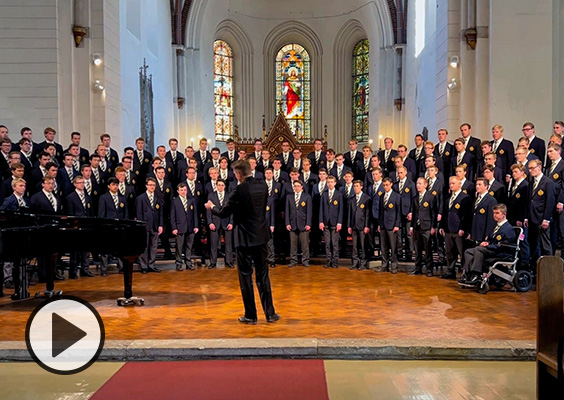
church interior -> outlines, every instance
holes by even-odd
[[[0,257],[3,267],[0,295],[0,385],[1,399],[415,399],[564,399],[564,324],[562,252],[564,248],[564,162],[559,166],[564,122],[564,0],[287,0],[0,0],[0,199]],[[31,353],[32,321],[41,308],[69,295],[92,306],[103,323],[101,345],[92,362],[72,372],[54,372]],[[240,256],[243,208],[235,209],[229,218],[217,216],[244,189],[236,165],[250,166],[253,179],[267,181],[268,256],[264,259],[267,289],[255,260],[256,284],[250,288],[260,315],[248,315]],[[345,218],[334,227],[320,202],[337,205],[343,199]],[[429,229],[422,227],[427,196],[438,202]],[[175,201],[190,220],[183,236],[174,222]],[[24,207],[34,210],[44,192],[47,213],[18,214]],[[277,312],[261,314],[269,290]],[[467,226],[458,220],[464,196],[469,212]],[[396,203],[398,227],[384,222]],[[496,245],[481,262],[474,248],[491,246]],[[483,220],[482,196],[495,198]],[[139,214],[144,200],[158,222]],[[77,188],[76,203],[85,213],[72,213],[71,195]],[[511,238],[510,253],[504,253],[506,220]],[[526,201],[515,192],[527,180]],[[117,213],[102,212],[104,199]],[[303,206],[305,228],[300,226],[299,207]],[[438,198],[431,182],[441,179]],[[542,157],[532,141],[542,139]],[[356,229],[360,213],[366,216],[365,224]],[[278,190],[287,197],[269,201]],[[487,153],[499,160],[488,165]],[[15,209],[5,206],[13,196]],[[501,188],[494,196],[493,181]]]

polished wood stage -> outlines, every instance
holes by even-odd
[[[278,323],[268,324],[260,313],[258,326],[241,325],[236,320],[243,310],[236,270],[219,268],[215,270],[199,268],[194,271],[177,271],[169,263],[161,274],[134,274],[134,294],[145,298],[145,306],[118,308],[115,299],[123,294],[123,277],[114,273],[108,277],[80,278],[56,283],[56,289],[64,289],[64,294],[78,296],[90,302],[99,312],[104,322],[107,340],[251,338],[356,338],[381,339],[535,340],[536,331],[536,292],[519,293],[493,290],[486,295],[481,295],[472,290],[462,290],[453,280],[443,280],[438,277],[413,276],[402,273],[395,275],[370,271],[350,271],[346,265],[338,269],[326,269],[318,264],[309,268],[278,266],[270,272],[275,306],[282,319]],[[13,302],[7,296],[0,299],[0,341],[23,341],[26,322],[32,311],[43,300],[35,299]],[[29,290],[40,290],[42,285],[38,284]]]

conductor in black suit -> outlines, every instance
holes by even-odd
[[[279,315],[275,313],[269,276],[269,270],[266,260],[268,251],[267,246],[271,233],[265,217],[268,195],[268,188],[265,182],[251,177],[251,171],[250,164],[245,160],[237,160],[233,165],[234,174],[240,183],[234,190],[223,208],[219,209],[209,200],[206,204],[206,208],[211,209],[212,213],[223,218],[233,214],[234,231],[239,279],[245,310],[245,315],[239,318],[239,322],[247,324],[257,324],[257,317],[252,280],[252,263],[254,262],[256,273],[256,281],[267,322],[274,322],[280,319]]]

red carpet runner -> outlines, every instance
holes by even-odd
[[[90,400],[130,400],[180,399],[257,400],[270,399],[315,400],[319,399],[328,400],[328,396],[323,360],[230,360],[226,361],[139,362],[127,363],[102,386]]]

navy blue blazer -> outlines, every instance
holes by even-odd
[[[374,185],[367,187],[368,191],[366,192],[371,198],[371,216],[374,220],[378,221],[380,214],[380,209],[382,200],[382,196],[384,192],[383,186],[381,181],[376,190],[374,190]]]
[[[55,212],[60,213],[62,210],[62,203],[61,199],[57,194],[53,194],[57,202],[57,208],[58,209],[54,210],[52,204],[42,190],[33,195],[31,198],[31,207],[40,211],[45,211],[51,213]]]
[[[445,209],[442,215],[441,222],[441,227],[448,233],[458,233],[461,229],[466,236],[470,232],[472,215],[472,199],[467,195],[462,192],[461,191],[454,201],[450,208],[449,205],[452,194],[445,200],[444,205]]]
[[[356,173],[355,169],[358,167],[357,163],[363,159],[363,153],[357,149],[354,159],[351,158],[351,152],[350,150],[345,153],[344,152],[343,158],[344,156],[344,164],[350,168]]]
[[[59,180],[61,184],[62,188],[62,192],[63,196],[66,196],[75,190],[74,186],[67,172],[66,168],[63,167],[58,170],[57,174],[57,178],[61,178]],[[73,178],[80,174],[78,172],[73,168],[72,176]]]
[[[208,208],[206,212],[208,225],[213,223],[216,227],[216,229],[222,228],[226,230],[228,224],[233,224],[233,216],[232,214],[226,217],[221,218],[217,215],[212,213]],[[211,201],[220,212],[221,210],[219,200],[219,196],[217,192],[213,192],[208,195],[208,201]],[[229,196],[227,192],[224,192],[224,206],[227,202]]]
[[[470,180],[466,179],[464,182],[463,186],[462,184],[462,192],[468,195],[472,198],[474,198],[475,192],[475,185]]]
[[[493,217],[493,208],[497,203],[496,199],[487,193],[486,193],[476,207],[474,200],[473,209],[473,217],[471,231],[471,238],[476,241],[480,242],[484,241],[488,232],[491,232],[496,223]]]
[[[85,192],[84,194],[86,206],[84,206],[76,190],[72,192],[65,198],[66,202],[66,213],[70,215],[77,216],[84,216],[89,217],[93,216],[93,205],[91,197]]]
[[[349,199],[349,205],[348,226],[354,230],[361,231],[365,228],[370,227],[370,196],[362,192],[361,191],[360,200],[357,205],[356,194]]]
[[[529,207],[530,186],[528,181],[524,179],[513,193],[512,189],[513,185],[513,180],[510,182],[508,194],[507,207],[507,219],[512,225],[516,225],[516,221],[523,222],[527,217],[527,211]]]
[[[341,177],[339,180],[338,171],[338,167],[336,163],[335,163],[329,174],[330,175],[332,175],[337,178],[337,185],[340,186],[344,185],[344,176],[347,171],[351,171],[352,173],[352,169],[343,164],[341,173]]]
[[[472,181],[475,181],[476,177],[477,161],[476,157],[471,152],[467,150],[464,155],[460,164],[461,165],[466,165],[467,170],[466,173],[466,178]],[[458,156],[456,153],[451,160],[451,176],[455,176],[455,169],[458,165]]]
[[[385,150],[380,150],[377,155],[380,159],[380,164],[384,172],[384,175],[387,176],[390,172],[395,171],[395,165],[393,159],[398,155],[397,150],[391,149],[390,152],[388,159],[388,162],[385,162]]]
[[[514,154],[514,147],[512,142],[504,138],[503,137],[500,143],[496,150],[497,157],[496,164],[502,171],[504,178],[506,174],[510,174],[510,168],[515,159]],[[494,142],[491,140],[492,148]]]
[[[0,207],[0,210],[7,210],[16,211],[20,209],[20,206],[16,197],[13,193],[5,199]],[[28,209],[31,205],[31,203],[29,199],[25,197],[23,197],[23,199]]]
[[[300,199],[297,208],[295,202],[295,197],[294,193],[288,193],[286,197],[285,220],[285,224],[286,226],[290,225],[292,231],[305,231],[305,226],[312,226],[312,199],[308,194],[302,191],[300,194]]]
[[[557,202],[561,202],[564,203],[564,161],[560,160],[558,164],[550,174],[550,171],[552,164],[551,162],[545,169],[544,174],[554,182],[555,186],[555,195],[557,199]],[[529,181],[530,183],[532,178],[530,178]]]
[[[546,144],[544,140],[538,136],[534,136],[536,137],[529,143],[529,148],[530,152],[540,159],[542,163],[542,165],[545,165],[546,148]]]
[[[279,179],[277,181],[276,178],[276,172],[274,172],[273,179],[275,181],[282,184],[285,182],[288,182],[290,179],[288,174],[284,170],[280,169],[279,175]]]
[[[304,182],[304,190],[311,196],[313,191],[313,187],[317,184],[319,180],[318,176],[310,171],[309,176],[307,181],[304,180],[304,175],[303,171],[300,175],[299,179],[303,182]]]
[[[129,217],[128,210],[126,204],[126,198],[124,197],[118,192],[119,206],[117,209],[110,192],[108,192],[100,197],[98,208],[98,217],[116,219],[128,219]]]
[[[416,194],[412,201],[412,227],[418,227],[422,230],[429,230],[436,227],[437,207],[434,196],[428,191],[426,191],[420,203],[419,200],[419,193]]]
[[[498,203],[502,203],[506,205],[507,193],[505,186],[501,183],[496,180],[493,182],[488,189],[489,194],[494,197],[497,201]]]
[[[186,197],[187,205],[187,210],[185,210],[180,196],[173,199],[171,207],[171,230],[178,230],[178,234],[193,233],[193,230],[199,226],[197,205],[194,198]]]
[[[400,195],[396,192],[392,190],[389,198],[387,203],[383,203],[386,195],[385,191],[381,196],[381,203],[379,220],[380,228],[381,230],[392,231],[396,227],[400,227],[401,221],[401,200]]]
[[[266,222],[269,227],[274,227],[276,218],[275,219],[276,213],[276,201],[274,197],[273,196],[269,196],[267,202],[265,218]]]
[[[146,191],[137,197],[136,208],[137,220],[143,221],[147,222],[147,230],[154,233],[157,232],[159,227],[163,227],[164,222],[163,213],[163,200],[158,197],[159,196],[154,195],[154,205],[152,208]]]
[[[437,213],[443,215],[444,209],[444,184],[440,179],[436,178],[434,182],[432,187],[428,187],[427,190],[429,192],[433,195],[435,204],[437,209]]]
[[[343,208],[347,205],[343,200],[342,194],[337,190],[335,189],[333,193],[333,197],[331,202],[329,202],[329,191],[324,191],[323,195],[321,196],[319,214],[319,222],[324,223],[326,227],[336,227],[337,224],[342,224],[343,216]]]
[[[406,179],[404,186],[400,193],[399,186],[399,182],[393,184],[393,190],[400,195],[401,203],[401,213],[405,218],[412,210],[412,202],[413,198],[417,195],[415,183],[413,181]]]
[[[543,175],[540,180],[540,181],[535,190],[533,190],[534,184],[534,180],[530,184],[530,203],[529,212],[527,217],[529,224],[533,224],[538,225],[542,224],[543,220],[551,221],[552,216],[556,205],[556,190],[554,182],[549,178]]]
[[[309,153],[307,157],[310,159],[311,163],[311,171],[316,174],[318,174],[320,168],[325,168],[326,166],[327,161],[326,156],[326,152],[321,150],[319,158],[317,163],[316,161],[315,152],[314,150],[313,152]]]
[[[448,177],[452,170],[451,162],[452,158],[456,152],[454,146],[450,143],[447,142],[444,147],[442,156],[439,151],[440,149],[440,142],[435,145],[434,153],[435,157],[442,159],[444,169],[443,171]]]
[[[364,182],[366,178],[366,176],[371,174],[371,166],[370,159],[369,157],[368,164],[368,169],[365,168],[364,158],[362,156],[356,163],[352,169],[356,180],[360,180]]]
[[[486,241],[489,243],[487,249],[496,251],[496,257],[505,258],[503,257],[514,256],[514,252],[511,248],[501,245],[501,243],[509,243],[513,244],[516,240],[515,230],[509,222],[507,222],[502,225],[494,235],[493,232],[498,224],[496,223],[488,234]]]
[[[204,167],[208,161],[212,160],[212,157],[210,152],[206,150],[205,155],[202,159],[201,152],[201,151],[195,149],[194,158],[197,160],[198,164],[198,169],[203,172],[204,171]]]
[[[272,166],[272,161],[270,160],[267,161],[267,165],[265,167],[264,162],[264,161],[262,158],[257,160],[256,170],[264,174],[266,168],[271,168]]]

